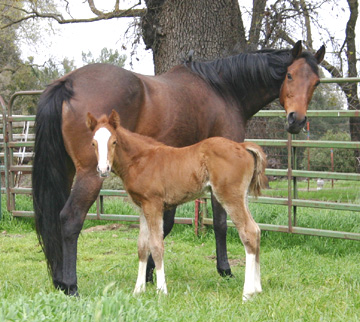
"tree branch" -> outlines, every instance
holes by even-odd
[[[309,12],[307,7],[306,6],[305,0],[300,0],[300,5],[303,12],[304,18],[305,19],[306,37],[307,46],[310,48],[314,47],[313,46],[312,37],[311,25]]]
[[[260,31],[262,26],[262,22],[264,17],[266,2],[265,0],[254,0],[253,3],[253,11],[250,30],[249,33],[249,43],[254,45],[255,48],[251,48],[254,49],[259,49],[255,47],[259,42],[260,35]]]
[[[116,18],[133,17],[140,17],[144,15],[147,9],[135,9],[133,8],[139,4],[137,4],[132,7],[128,9],[123,10],[119,10],[117,5],[113,11],[106,13],[96,9],[93,0],[88,0],[89,5],[93,13],[97,15],[96,17],[88,18],[69,19],[65,19],[61,14],[49,13],[42,13],[35,9],[29,10],[13,6],[14,9],[24,12],[26,16],[11,21],[1,26],[0,25],[0,30],[2,30],[12,26],[31,19],[42,18],[46,18],[54,20],[60,24],[83,23],[98,21],[103,20],[108,20]],[[118,5],[118,2],[115,3]]]

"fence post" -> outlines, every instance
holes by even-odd
[[[293,156],[292,161],[292,169],[297,170],[297,149],[296,147],[292,147]],[[294,199],[297,199],[298,197],[297,182],[297,178],[295,175],[293,178],[293,195]],[[297,212],[297,206],[295,205],[291,208],[293,208],[293,226],[296,226],[297,216],[296,218]]]
[[[311,149],[307,148],[307,170],[310,171],[310,150]],[[307,122],[307,139],[309,142],[310,138],[310,125],[308,120]],[[308,176],[307,181],[308,185],[307,188],[308,193],[310,190],[310,179]]]
[[[288,179],[288,232],[292,233],[293,229],[292,228],[292,136],[289,132],[288,135],[287,145],[288,161],[288,175],[287,173]]]
[[[4,163],[3,168],[4,166],[4,172],[5,186],[7,189],[6,181],[7,183],[7,135],[6,126],[7,122],[6,111],[6,104],[1,95],[0,97],[0,103],[2,108],[3,134],[3,141],[4,159]],[[2,182],[2,175],[0,170],[0,221],[2,218],[2,204],[1,200],[2,195],[1,191],[2,185],[1,180]]]

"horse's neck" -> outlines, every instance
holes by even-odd
[[[240,102],[238,107],[242,110],[247,122],[248,120],[259,111],[274,100],[279,97],[281,85],[280,83],[278,86],[273,86],[270,88],[265,88],[256,91],[252,91],[248,93],[248,100]]]
[[[257,65],[262,66],[264,61],[254,59],[252,64],[248,64],[244,57],[251,57],[251,54],[240,54],[237,56],[221,59],[210,62],[198,64],[198,72],[205,74],[210,84],[224,96],[225,100],[229,100],[232,104],[236,105],[246,121],[268,104],[279,97],[280,90],[283,80],[272,77],[272,73],[269,73],[267,69],[259,67],[262,71],[252,71]],[[218,76],[214,76],[215,72]],[[209,65],[213,68],[208,68]]]

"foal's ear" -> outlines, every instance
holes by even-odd
[[[291,51],[292,55],[294,59],[298,58],[301,55],[302,51],[302,42],[300,39],[299,42],[298,40]]]
[[[318,50],[314,56],[316,58],[318,65],[324,58],[324,57],[326,50],[325,45],[322,45],[320,49]]]
[[[109,120],[109,124],[115,129],[120,126],[120,115],[113,109],[110,115]]]
[[[92,131],[94,131],[95,128],[98,122],[97,121],[93,115],[89,112],[87,114],[86,124],[88,128]]]

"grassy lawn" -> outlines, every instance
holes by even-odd
[[[70,298],[53,289],[47,273],[44,258],[34,232],[32,219],[14,219],[3,209],[3,219],[0,223],[0,321],[307,321],[360,321],[360,243],[356,241],[293,235],[262,231],[261,252],[261,263],[263,292],[248,303],[242,304],[242,291],[244,279],[244,250],[234,229],[228,228],[228,254],[235,278],[222,278],[216,273],[214,232],[210,227],[201,236],[196,237],[191,226],[177,225],[165,241],[165,266],[169,295],[159,296],[154,285],[149,285],[145,294],[138,296],[132,295],[137,275],[137,242],[138,230],[136,225],[117,224],[116,229],[111,229],[112,222],[87,221],[79,240],[78,263],[78,278],[80,298]],[[327,229],[360,232],[360,213],[301,208],[298,215],[299,225]],[[287,221],[287,208],[281,206],[250,204],[251,210],[257,222],[281,224]],[[337,191],[325,188],[320,194],[310,190],[313,199],[349,202],[359,202],[359,185],[346,188],[335,182]],[[122,204],[119,199],[113,198],[105,203],[105,212],[136,214],[132,206]],[[286,183],[275,183],[264,194],[275,194],[280,196],[287,188]],[[181,206],[180,217],[193,216],[193,204]],[[87,229],[97,225],[108,225],[105,230]],[[23,206],[31,209],[31,201],[24,197]]]

